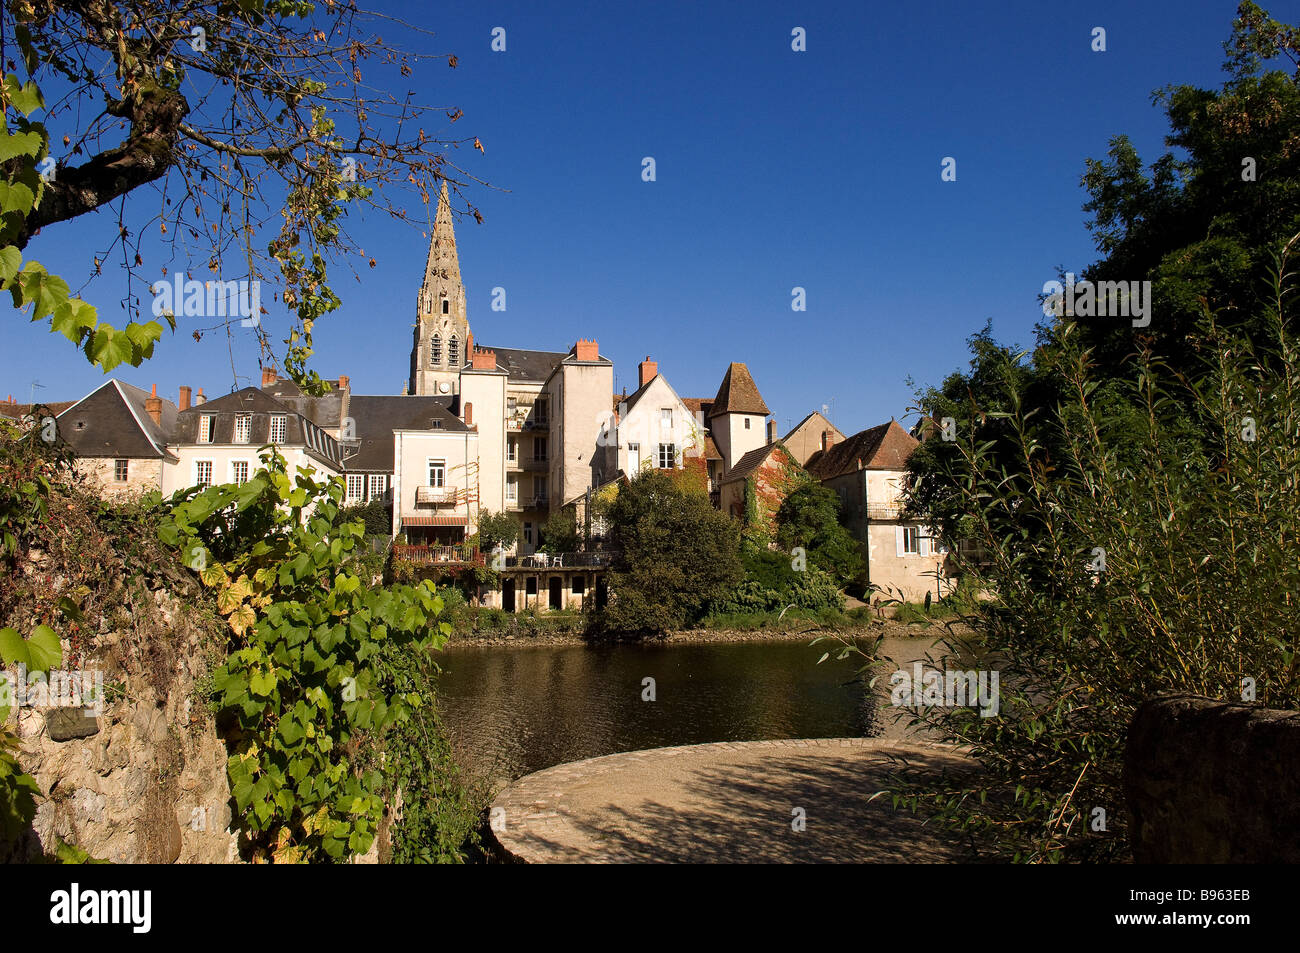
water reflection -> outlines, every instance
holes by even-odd
[[[443,652],[440,694],[445,719],[459,758],[472,770],[510,779],[559,763],[641,748],[735,740],[894,735],[903,731],[888,703],[888,678],[871,691],[856,674],[857,659],[817,661],[830,646],[790,642],[500,648],[464,647]],[[932,645],[929,639],[887,640],[881,651],[901,664],[923,658]],[[648,679],[653,679],[655,701],[643,701]]]

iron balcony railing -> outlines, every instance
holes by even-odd
[[[485,557],[478,548],[470,544],[439,545],[435,544],[393,544],[393,558],[415,565],[452,564],[485,565]]]

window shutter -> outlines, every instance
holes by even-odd
[[[931,540],[928,535],[922,535],[928,533],[928,529],[923,527],[918,527],[918,555],[925,557],[931,555]]]
[[[902,526],[895,526],[896,540],[896,555],[901,558],[904,554],[904,530]]]

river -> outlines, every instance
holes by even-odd
[[[861,657],[838,661],[834,643],[771,641],[734,643],[658,643],[604,646],[453,647],[440,654],[440,705],[457,757],[473,774],[512,779],[560,763],[643,748],[724,741],[857,736],[902,736],[906,731],[888,702],[888,678],[881,679],[873,692],[856,673]],[[880,653],[901,665],[924,659],[933,646],[932,638],[885,640]],[[646,679],[653,679],[653,700],[649,700]],[[826,650],[832,657],[817,665]]]

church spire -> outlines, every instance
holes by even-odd
[[[449,297],[462,284],[447,185],[445,178],[441,188],[421,292],[420,314],[435,313],[441,309],[435,305],[441,291]]]
[[[410,393],[418,395],[457,393],[460,370],[467,365],[469,332],[465,291],[460,270],[447,183],[444,178],[440,191],[423,281],[419,293],[411,359]]]

